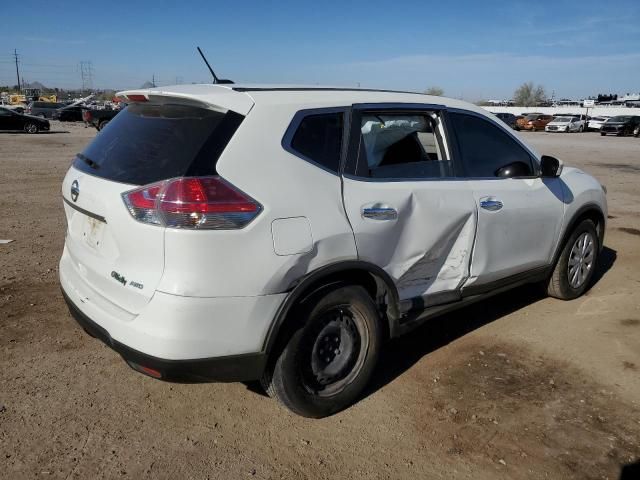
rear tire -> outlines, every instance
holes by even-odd
[[[592,220],[584,219],[575,229],[567,240],[557,261],[547,287],[547,294],[558,299],[569,300],[574,299],[582,295],[589,286],[596,268],[600,249],[599,240],[595,224]]]
[[[30,122],[30,123],[25,124],[24,129],[25,132],[29,134],[34,134],[39,132],[39,128],[37,124],[33,123]]]
[[[606,136],[606,133],[605,132],[601,132],[600,135],[602,136]]]
[[[313,296],[292,314],[301,316],[304,321],[299,323],[294,330],[289,332],[285,343],[275,352],[277,356],[266,370],[261,382],[267,393],[297,415],[313,418],[322,418],[333,414],[351,405],[358,397],[369,381],[375,368],[381,347],[382,331],[376,306],[365,290],[359,286],[337,286]]]

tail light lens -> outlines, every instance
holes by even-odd
[[[92,115],[90,111],[88,110],[83,110],[82,115],[83,121],[87,122],[91,122],[92,118]]]
[[[232,185],[219,177],[183,177],[164,181],[142,187],[122,194],[124,202],[132,216],[140,222],[172,228],[193,229],[237,229],[242,228],[252,221],[261,211],[261,206],[253,199],[237,189]]]

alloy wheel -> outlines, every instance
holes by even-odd
[[[595,250],[595,241],[590,232],[583,232],[575,242],[569,254],[567,275],[569,283],[572,288],[577,289],[583,285],[587,279],[593,267]]]

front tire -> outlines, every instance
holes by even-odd
[[[24,127],[24,131],[29,134],[35,134],[39,132],[39,128],[37,124],[33,123],[29,122],[31,123],[27,123]]]
[[[565,300],[575,299],[583,294],[589,286],[596,268],[600,247],[596,226],[592,220],[585,219],[576,227],[571,235],[567,240],[557,261],[547,287],[547,293],[553,297]]]
[[[379,356],[382,337],[379,315],[372,299],[361,286],[338,286],[315,295],[292,314],[299,315],[301,320],[279,351],[272,365],[268,367],[261,382],[267,393],[293,412],[305,417],[320,418],[331,415],[351,405],[358,397],[371,378]]]

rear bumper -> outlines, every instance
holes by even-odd
[[[191,297],[172,295],[156,291],[147,303],[134,312],[128,311],[100,294],[88,281],[65,247],[59,266],[60,282],[63,294],[73,316],[86,330],[119,353],[135,368],[142,366],[158,371],[162,375],[151,375],[168,380],[201,381],[235,381],[256,379],[261,376],[266,357],[265,350],[266,338],[279,308],[288,294],[282,294],[242,297]]]
[[[264,371],[267,355],[263,353],[255,353],[189,360],[168,360],[145,354],[129,347],[113,339],[108,332],[81,311],[62,290],[63,296],[73,317],[87,333],[97,338],[122,356],[125,361],[134,369],[139,372],[165,381],[186,382],[223,382],[246,381],[259,379]]]

